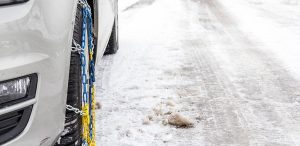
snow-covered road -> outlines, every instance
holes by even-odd
[[[119,12],[120,24],[120,49],[117,54],[104,57],[97,67],[97,100],[101,102],[103,108],[97,111],[97,144],[103,146],[131,145],[135,146],[150,145],[190,146],[213,145],[300,145],[300,1],[296,0],[120,0]],[[170,113],[177,113],[191,119],[194,124],[193,128],[177,128],[171,125],[167,124]]]

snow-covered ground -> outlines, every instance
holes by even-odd
[[[120,49],[117,54],[104,57],[97,67],[97,100],[101,102],[103,108],[97,111],[97,144],[103,146],[131,145],[135,146],[152,145],[189,146],[210,145],[300,145],[300,23],[300,1],[296,0],[119,0],[120,36]],[[169,124],[174,113],[184,116],[193,123],[193,127],[181,128]]]

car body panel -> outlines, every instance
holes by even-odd
[[[97,32],[97,43],[98,47],[97,54],[97,60],[100,60],[105,51],[106,47],[110,37],[116,13],[117,13],[117,11],[115,7],[118,1],[116,0],[99,0],[97,4],[98,8],[98,16],[97,20],[98,25]]]
[[[0,115],[30,105],[34,105],[30,119],[24,131],[19,136],[3,145],[8,146],[34,146],[43,145],[47,146],[53,144],[63,130],[64,126],[66,101],[70,62],[70,56],[75,14],[76,14],[77,0],[30,0],[29,2],[21,4],[0,7],[0,81],[11,79],[30,74],[37,73],[38,77],[38,81],[37,90],[35,98],[9,107],[0,109]],[[113,5],[110,0],[99,0],[99,19],[97,19],[100,26],[97,31],[102,34],[98,36],[98,50],[104,50],[109,38],[114,16]],[[104,23],[106,20],[107,24]]]

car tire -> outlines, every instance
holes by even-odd
[[[80,109],[82,109],[82,78],[81,71],[80,54],[77,52],[73,52],[72,50],[71,55],[70,63],[69,78],[68,84],[67,101],[67,105],[71,105],[73,107]],[[59,139],[56,143],[55,146],[81,146],[82,144],[81,136],[82,134],[82,122],[81,115],[72,111],[66,110],[65,119],[65,125],[64,130]],[[76,14],[74,30],[73,35],[73,39],[79,44],[81,44],[82,40],[82,6],[78,4]],[[71,46],[75,47],[74,45]]]
[[[116,13],[116,15],[112,30],[110,38],[108,43],[104,54],[107,55],[111,54],[115,54],[118,51],[119,47],[119,35],[118,20],[118,13]]]

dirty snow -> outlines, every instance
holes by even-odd
[[[121,0],[119,8],[120,30],[120,49],[117,54],[104,57],[97,67],[97,100],[101,102],[101,109],[97,110],[97,145],[112,146],[126,145],[130,146],[157,145],[188,145],[192,146],[207,145],[300,145],[300,48],[300,2],[296,0]],[[170,124],[175,116],[192,126],[182,127]]]

